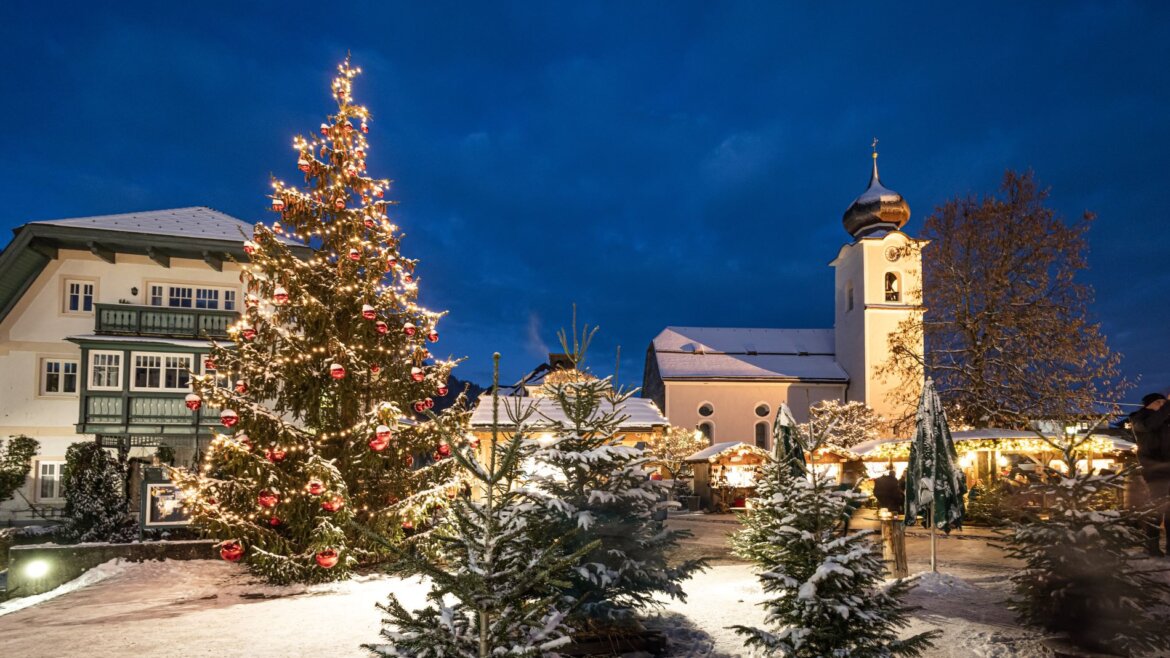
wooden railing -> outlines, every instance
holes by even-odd
[[[228,338],[227,329],[239,315],[234,311],[195,309],[117,304],[96,304],[95,329],[96,334],[114,335],[158,336],[184,338]]]
[[[189,427],[193,433],[197,427],[218,424],[218,412],[205,407],[201,412],[193,412],[186,407],[183,393],[103,392],[83,392],[83,416],[79,425],[117,427],[129,431],[137,426],[148,427]]]

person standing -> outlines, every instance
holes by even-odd
[[[1170,406],[1165,395],[1158,393],[1151,393],[1142,398],[1142,408],[1129,416],[1137,444],[1137,453],[1142,477],[1148,488],[1150,501],[1154,508],[1155,516],[1151,526],[1147,528],[1147,550],[1152,556],[1165,556],[1160,546],[1161,526],[1166,525],[1169,533],[1170,527],[1166,519],[1170,511]]]
[[[889,510],[896,515],[900,515],[904,505],[904,491],[899,481],[895,477],[892,468],[883,475],[875,479],[873,492],[880,508]]]

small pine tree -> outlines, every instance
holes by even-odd
[[[899,579],[885,585],[882,558],[867,530],[842,536],[841,527],[862,494],[839,490],[814,468],[807,477],[787,463],[773,462],[762,467],[757,480],[756,501],[743,520],[744,528],[731,538],[735,554],[758,565],[763,589],[770,596],[764,603],[771,630],[742,626],[732,627],[752,646],[766,654],[800,658],[821,658],[827,656],[920,656],[928,649],[937,631],[898,639],[898,631],[908,625],[909,609],[900,602],[911,586],[908,581]]]
[[[64,492],[66,521],[61,535],[67,540],[75,542],[127,542],[137,538],[137,521],[128,511],[122,470],[115,459],[96,442],[74,443],[66,450],[66,462],[62,478],[62,487]]]
[[[580,376],[564,377],[545,386],[547,395],[565,419],[544,419],[551,426],[551,436],[533,456],[532,485],[545,499],[550,521],[541,529],[551,532],[545,541],[569,535],[568,545],[575,551],[597,540],[561,593],[578,606],[573,619],[580,627],[607,629],[635,624],[637,613],[660,604],[658,597],[664,595],[681,601],[687,597],[680,583],[707,566],[704,559],[668,564],[667,554],[687,532],[665,529],[666,510],[678,504],[666,501],[670,482],[650,480],[652,455],[641,448],[623,444],[617,430],[625,418],[621,407],[633,394],[615,390],[611,379],[591,376],[583,370],[584,355],[595,332],[586,325],[578,337],[574,318],[572,346],[563,330],[558,334],[565,353],[570,355]]]
[[[402,553],[403,562],[397,570],[430,577],[429,606],[416,612],[409,611],[393,596],[380,608],[388,614],[382,634],[391,644],[366,646],[379,655],[412,658],[435,657],[542,656],[571,641],[564,623],[566,612],[558,592],[574,565],[594,544],[581,545],[574,553],[565,552],[572,535],[549,542],[538,541],[533,528],[545,522],[544,513],[519,483],[520,467],[538,447],[527,433],[525,423],[532,411],[510,406],[505,408],[513,430],[510,436],[501,437],[497,355],[496,382],[492,399],[494,420],[487,464],[481,464],[471,451],[456,450],[453,456],[479,495],[456,498],[430,538],[437,556],[414,551]]]
[[[1170,603],[1170,586],[1156,573],[1165,570],[1145,559],[1141,549],[1144,543],[1142,511],[1117,508],[1118,495],[1127,477],[1139,477],[1131,468],[1113,472],[1092,472],[1087,463],[1090,451],[1086,450],[1092,431],[1077,437],[1040,437],[1062,453],[1061,469],[1046,466],[1045,478],[1029,487],[1029,492],[1052,501],[1048,520],[1036,518],[1012,524],[1005,535],[1008,555],[1022,560],[1026,566],[1011,577],[1015,592],[1009,604],[1022,622],[1067,636],[1076,645],[1086,650],[1135,655],[1170,650],[1170,635],[1166,631],[1170,618],[1165,609]]]
[[[34,439],[23,435],[10,437],[7,443],[0,439],[0,502],[6,501],[14,495],[24,484],[31,467],[32,459],[37,453],[39,449],[39,443]]]

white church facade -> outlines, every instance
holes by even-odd
[[[921,250],[927,244],[900,231],[910,217],[910,207],[901,195],[884,187],[879,178],[875,151],[871,179],[867,188],[845,211],[842,223],[853,240],[842,246],[830,264],[835,270],[834,327],[830,329],[667,327],[652,340],[647,353],[641,394],[654,400],[674,426],[699,429],[711,443],[739,441],[764,447],[770,445],[771,423],[780,404],[786,402],[799,422],[806,422],[810,406],[825,400],[862,401],[884,418],[896,418],[905,413],[892,394],[895,388],[922,385],[884,377],[880,370],[890,357],[888,339],[901,323],[924,311],[921,298],[922,282]]]

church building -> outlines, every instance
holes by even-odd
[[[806,422],[810,406],[824,400],[861,401],[886,418],[900,418],[905,412],[889,393],[921,382],[892,381],[878,373],[889,357],[888,338],[903,321],[923,312],[921,250],[926,243],[900,231],[910,217],[910,207],[901,195],[881,185],[875,150],[869,187],[844,211],[843,225],[852,240],[843,245],[829,264],[835,269],[834,328],[822,329],[691,327],[667,326],[648,347],[641,395],[653,399],[674,426],[699,429],[711,443],[738,441],[770,448],[771,423],[780,404],[786,402],[799,422]]]

